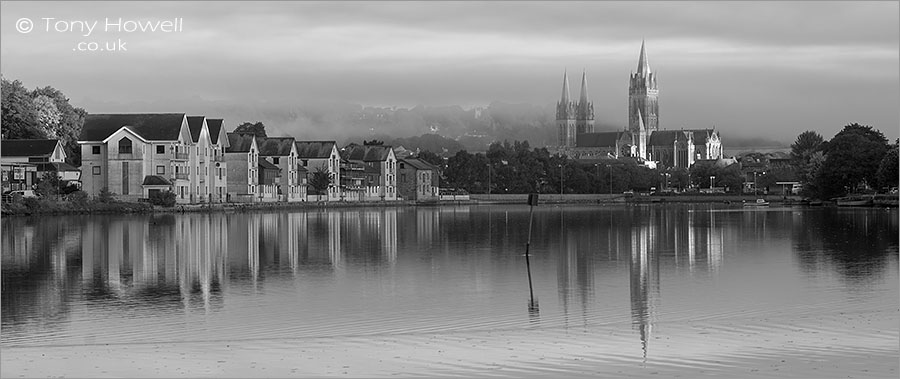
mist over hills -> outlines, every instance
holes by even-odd
[[[211,118],[224,118],[226,131],[230,131],[243,122],[262,122],[270,136],[290,136],[304,140],[334,140],[342,144],[376,139],[390,143],[398,141],[408,148],[423,148],[412,137],[434,134],[459,142],[461,148],[473,152],[485,151],[493,141],[528,141],[533,148],[556,145],[555,105],[515,104],[495,101],[486,106],[465,108],[460,105],[400,107],[372,106],[341,102],[307,101],[301,104],[275,103],[265,101],[234,103],[227,101],[204,100],[196,97],[188,99],[160,99],[150,102],[129,103],[99,102],[88,100],[85,109],[92,113],[141,112],[185,112],[192,115],[204,115]],[[726,148],[788,147],[791,142],[779,141],[758,137],[736,136],[727,131],[719,130]],[[595,123],[595,132],[624,130],[625,126],[599,119]],[[447,147],[451,155],[456,149]],[[434,146],[434,139],[425,145]]]

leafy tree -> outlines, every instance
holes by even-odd
[[[257,137],[267,137],[264,124],[261,122],[252,123],[248,122],[245,122],[235,128],[234,133],[243,134],[251,134]]]
[[[885,188],[896,187],[900,178],[900,173],[898,173],[898,165],[900,165],[900,157],[898,157],[898,148],[896,145],[888,151],[880,163],[876,173],[877,181],[879,188]]]
[[[810,171],[810,162],[813,156],[824,148],[825,144],[823,137],[816,132],[812,131],[803,131],[791,146],[791,153],[792,163],[796,171],[797,179],[807,185],[814,181]]]
[[[384,145],[384,141],[375,139],[374,139],[370,141],[368,141],[364,140],[363,143],[364,146],[380,146]]]
[[[54,197],[59,193],[60,187],[60,181],[57,174],[54,172],[47,171],[49,172],[45,172],[38,183],[36,191],[38,194],[45,198],[49,198]]]
[[[328,172],[324,165],[315,170],[309,180],[309,185],[312,186],[317,196],[317,201],[319,198],[319,196],[326,192],[328,188],[333,182],[333,178],[332,174]]]
[[[48,125],[55,125],[55,127],[50,127],[48,134],[60,139],[66,151],[68,162],[76,166],[80,166],[81,162],[81,149],[77,142],[79,136],[87,113],[84,109],[72,106],[66,96],[60,91],[52,87],[49,86],[35,89],[32,93],[36,101],[40,98],[42,103],[47,103],[47,100],[51,100],[57,112],[58,118],[58,122]],[[51,116],[47,119],[52,122],[55,118]],[[44,106],[52,110],[51,105],[47,104]]]
[[[29,92],[20,81],[16,80],[11,82],[4,78],[0,81],[2,84],[0,106],[0,124],[2,124],[2,139],[35,139],[46,138],[46,136],[39,127],[33,101]]]
[[[878,167],[888,150],[887,140],[881,132],[869,126],[865,126],[855,123],[846,126],[830,140],[824,151],[826,159],[821,171],[820,183],[824,198],[829,198],[846,194],[853,191],[861,185],[875,185],[878,181],[876,175]]]

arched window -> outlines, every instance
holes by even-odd
[[[124,137],[119,141],[118,146],[118,150],[120,154],[131,154],[132,152],[132,143],[130,139],[126,137]]]

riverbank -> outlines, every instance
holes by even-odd
[[[328,202],[323,201],[315,202],[290,202],[239,203],[187,204],[177,204],[171,207],[155,206],[145,202],[128,202],[116,201],[106,202],[94,201],[74,202],[36,199],[14,203],[3,203],[0,213],[4,216],[64,215],[69,214],[123,214],[146,213],[176,213],[199,212],[242,212],[260,210],[304,209],[319,209],[361,207],[381,207],[414,206],[418,204],[414,201]]]
[[[4,203],[0,212],[4,216],[58,215],[71,214],[112,214],[157,213],[218,212],[242,212],[262,210],[318,209],[364,207],[394,207],[452,205],[526,204],[528,194],[472,194],[469,200],[453,200],[423,203],[410,200],[393,201],[347,202],[342,201],[294,202],[186,204],[177,204],[172,207],[155,206],[144,202],[104,202],[96,201],[74,202],[47,200],[32,200],[15,203]],[[718,194],[662,195],[584,194],[540,194],[540,204],[635,204],[682,203],[739,204],[763,199],[773,205],[805,205],[800,196],[781,196],[771,195],[763,196]],[[897,207],[897,200],[875,202],[871,206]],[[820,205],[836,205],[832,202],[825,202]]]

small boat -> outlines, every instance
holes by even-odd
[[[758,199],[754,202],[749,202],[744,201],[743,204],[744,207],[765,207],[770,205],[770,203],[764,199],[760,198],[761,199]]]
[[[838,206],[866,206],[871,205],[873,201],[873,197],[869,196],[848,196],[835,199]]]

